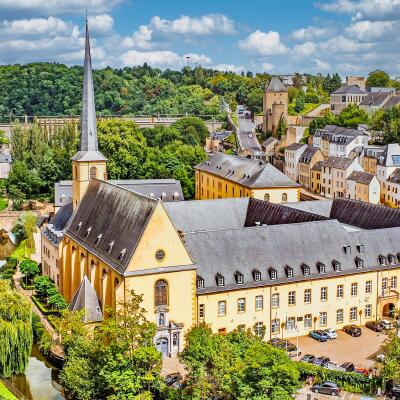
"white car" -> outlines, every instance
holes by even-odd
[[[332,370],[338,370],[336,371],[343,370],[340,367],[337,363],[333,361],[328,361],[330,362],[326,363],[324,367],[327,369]]]
[[[335,330],[329,328],[324,330],[323,330],[325,334],[330,338],[328,339],[335,339],[337,338],[337,334]]]
[[[392,324],[391,321],[384,319],[386,320],[381,320],[380,323],[384,330],[385,329],[390,329],[392,328]]]
[[[376,357],[376,360],[382,362],[385,360],[385,356],[382,352],[380,355],[379,353]]]

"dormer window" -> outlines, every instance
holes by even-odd
[[[365,246],[362,244],[358,244],[357,247],[358,252],[361,254],[363,254],[365,251]]]
[[[318,270],[320,274],[325,274],[326,272],[326,268],[325,264],[324,264],[320,262],[318,262],[317,265]]]
[[[80,221],[77,226],[76,229],[76,231],[79,231],[82,226],[82,221]]]
[[[269,271],[270,279],[273,280],[277,279],[278,275],[276,270],[271,268]]]
[[[396,261],[394,255],[390,254],[388,256],[388,260],[389,264],[393,264],[392,265],[396,264]]]
[[[122,249],[118,257],[119,260],[122,260],[124,257],[126,253],[126,248]]]
[[[285,269],[287,277],[288,278],[293,278],[294,274],[293,268],[292,268],[288,266],[287,265]]]
[[[351,254],[351,246],[349,245],[344,245],[343,248],[345,254]]]
[[[310,267],[308,265],[304,264],[302,264],[302,269],[304,277],[305,276],[309,276],[310,274]]]
[[[235,275],[235,279],[237,284],[243,284],[244,282],[244,277],[242,273],[238,272],[236,272]]]
[[[99,234],[96,238],[94,243],[97,244],[99,243],[102,237],[102,234]]]
[[[381,255],[378,256],[378,260],[380,264],[380,265],[384,266],[387,265],[387,260],[385,256]]]
[[[335,260],[333,260],[332,263],[333,268],[335,272],[340,272],[341,270],[341,263]]]
[[[216,282],[217,286],[225,286],[225,282],[224,278],[221,274],[217,274],[216,277]]]
[[[261,281],[262,277],[261,272],[257,270],[254,270],[253,273],[253,277],[255,282],[257,282]]]
[[[357,269],[361,269],[364,268],[364,261],[360,258],[356,257],[355,261],[356,267]]]
[[[204,288],[204,279],[202,277],[198,276],[196,279],[197,288]]]
[[[108,253],[110,254],[112,250],[114,245],[114,241],[113,241],[111,242],[110,242],[107,248],[107,253]]]
[[[89,227],[86,232],[85,236],[88,237],[90,235],[92,228],[93,227]]]

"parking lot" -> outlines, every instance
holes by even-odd
[[[331,400],[336,398],[331,396],[320,394],[316,394],[312,392],[309,388],[305,387],[301,389],[300,389],[296,395],[295,399],[298,400],[309,400],[306,395],[311,395],[311,400]],[[340,396],[340,400],[372,400],[377,398],[369,396],[350,393],[342,392]]]
[[[307,336],[299,337],[298,341],[300,350],[302,354],[312,354],[316,356],[324,356],[328,357],[339,364],[346,362],[353,362],[356,367],[372,368],[375,363],[375,356],[381,352],[380,350],[384,342],[387,338],[386,334],[374,332],[367,328],[363,327],[361,337],[353,337],[340,330],[337,330],[338,338],[330,340],[326,342],[319,342],[314,339]],[[292,339],[291,342],[296,344],[296,339]]]

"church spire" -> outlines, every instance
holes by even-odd
[[[105,160],[105,158],[98,150],[95,102],[93,81],[91,56],[90,51],[90,42],[88,25],[88,21],[86,17],[85,53],[84,66],[83,93],[82,98],[81,130],[80,143],[80,149],[71,160],[91,161],[100,160]]]

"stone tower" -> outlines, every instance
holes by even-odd
[[[264,132],[270,132],[274,135],[277,126],[281,117],[288,119],[288,94],[287,90],[283,84],[278,76],[273,76],[269,84],[266,88],[264,92],[263,99],[263,128]]]
[[[75,208],[80,202],[86,191],[89,181],[94,178],[107,180],[107,175],[106,164],[107,160],[104,156],[98,149],[95,103],[92,70],[88,24],[86,19],[86,29],[85,52],[83,90],[82,102],[81,123],[80,150],[72,157],[73,198],[73,207]]]

